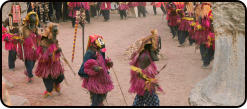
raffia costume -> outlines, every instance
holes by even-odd
[[[158,50],[158,36],[156,32],[158,31],[152,31],[152,35],[146,37],[142,39],[142,44],[141,46],[137,51],[132,54],[131,63],[130,61],[131,69],[131,79],[130,81],[131,85],[129,91],[131,93],[135,93],[137,94],[134,100],[133,106],[159,106],[159,99],[156,93],[157,89],[158,91],[162,91],[162,90],[158,84],[157,81],[157,79],[155,78],[158,73],[157,68],[152,58],[151,57],[151,52],[148,50],[154,51]],[[151,48],[149,49],[150,50],[146,49],[146,45],[150,45]],[[149,63],[144,63],[147,62]]]
[[[38,15],[34,12],[29,12],[24,20],[24,28],[23,26],[22,31],[23,37],[24,39],[22,45],[23,43],[23,49],[22,51],[22,47],[19,47],[18,50],[18,54],[20,58],[21,59],[25,61],[25,63],[26,71],[24,72],[28,78],[28,82],[31,82],[31,78],[33,77],[32,70],[34,66],[36,61],[38,58],[37,47],[39,46],[39,42],[42,36],[38,35],[38,30],[37,26],[39,23]],[[35,22],[30,23],[31,19],[29,18],[34,18],[36,19]],[[18,46],[22,46],[19,42],[19,44]],[[24,53],[24,57],[23,55]]]
[[[11,11],[9,15],[9,18],[6,19],[4,23],[4,26],[2,26],[2,41],[6,42],[5,43],[5,48],[8,52],[9,51],[8,59],[8,63],[9,69],[13,69],[15,68],[15,64],[17,53],[17,37],[21,36],[20,35],[19,27],[21,23],[21,6],[18,4],[13,3],[12,8],[11,6]]]
[[[83,79],[83,82],[82,87],[87,89],[90,93],[91,102],[92,102],[91,106],[98,106],[103,105],[103,100],[106,99],[107,93],[113,89],[113,84],[108,70],[112,67],[111,61],[109,58],[105,58],[105,53],[106,49],[104,48],[105,44],[104,45],[103,37],[99,35],[93,35],[89,36],[88,44],[86,53],[85,53],[81,67],[78,73]]]
[[[35,72],[36,76],[41,77],[43,80],[46,90],[44,93],[44,97],[51,96],[52,94],[53,89],[55,89],[56,92],[60,93],[60,83],[63,81],[64,77],[64,70],[60,60],[61,54],[61,48],[59,48],[58,44],[58,40],[56,39],[57,33],[58,35],[57,25],[52,23],[49,23],[48,27],[47,27],[45,32],[42,37],[41,43],[37,50],[37,52],[39,56],[38,64],[36,69]]]
[[[175,38],[176,34],[177,36],[178,26],[178,21],[177,23],[178,18],[178,14],[176,12],[177,7],[176,6],[174,2],[171,2],[166,5],[167,13],[167,17],[166,17],[168,25],[169,26],[173,37],[171,38]]]
[[[215,38],[212,21],[213,19],[213,17],[211,7],[211,3],[207,2],[203,2],[203,3],[198,5],[196,9],[196,15],[197,21],[191,24],[194,27],[195,31],[193,36],[191,37],[195,39],[196,43],[196,44],[200,45],[200,51],[203,62],[203,68],[207,67],[210,63],[214,56],[215,42]]]
[[[194,15],[194,10],[193,3],[191,2],[186,2],[184,8],[180,10],[177,11],[179,14],[181,18],[181,21],[178,28],[178,37],[179,43],[180,45],[184,44],[186,37],[189,37],[190,45],[192,45],[193,41],[191,37],[191,34],[190,34],[192,30],[192,27],[189,25],[193,22],[194,18],[193,19]]]

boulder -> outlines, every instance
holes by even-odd
[[[192,90],[190,94],[189,100],[189,104],[193,106],[238,106],[244,103],[245,95],[245,9],[242,3],[236,2],[218,2],[213,4],[212,10],[214,18],[213,22],[215,31],[216,38],[215,43],[215,52],[213,68],[211,74],[203,80],[196,84],[196,86]]]

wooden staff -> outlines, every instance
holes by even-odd
[[[85,24],[85,20],[86,16],[85,13],[85,9],[81,9],[80,12],[81,21],[82,25],[81,24],[82,28],[82,40],[83,54],[83,58],[84,56],[85,51],[84,48],[85,48],[84,45],[84,36]],[[84,59],[83,60],[84,62]]]
[[[82,26],[82,47],[83,47],[83,57],[84,57],[85,50],[84,50],[84,28],[85,28],[85,24],[83,24],[83,26]],[[83,59],[85,59],[83,58]],[[83,61],[84,61],[84,60]]]
[[[113,66],[112,69],[117,80],[118,84],[119,87],[122,95],[124,99],[126,106],[128,105],[124,95],[122,89],[120,85],[120,83],[118,79],[114,69],[113,70]]]
[[[62,51],[61,54],[65,63],[66,63],[72,72],[73,72],[74,76],[77,74],[75,72],[65,57]]]
[[[61,54],[65,63],[69,66],[70,70],[73,72],[74,76],[76,75],[74,71],[68,62],[63,53],[62,51]],[[64,80],[65,84],[69,86],[69,85],[66,78],[65,79],[65,74],[64,76]]]
[[[78,25],[79,21],[78,20],[78,14],[77,13],[80,11],[76,11],[76,14],[77,14],[76,17],[75,31],[74,34],[73,46],[72,53],[72,60],[71,60],[73,63],[75,50],[76,37]]]
[[[157,72],[159,73],[168,65],[166,64]]]

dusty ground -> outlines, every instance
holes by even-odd
[[[86,24],[85,35],[85,47],[87,43],[87,36],[94,34],[99,34],[103,36],[106,42],[107,54],[114,62],[114,68],[121,86],[128,105],[132,105],[135,95],[128,93],[128,89],[130,86],[129,79],[130,81],[130,67],[128,64],[129,61],[125,59],[124,52],[125,49],[136,40],[150,34],[150,30],[156,28],[161,36],[162,38],[162,48],[161,53],[165,54],[165,58],[156,63],[159,69],[163,64],[168,64],[165,70],[163,70],[159,76],[159,82],[166,94],[159,94],[160,102],[160,106],[188,106],[188,98],[191,90],[197,82],[203,79],[211,72],[212,66],[212,63],[209,69],[201,69],[202,62],[199,51],[195,52],[194,46],[187,46],[183,48],[177,47],[178,41],[171,38],[170,31],[165,20],[162,20],[161,14],[161,10],[157,9],[159,15],[153,16],[152,7],[146,7],[149,13],[146,18],[129,18],[126,20],[120,20],[119,14],[112,14],[110,22],[104,22],[102,17],[91,18],[91,24]],[[77,75],[75,76],[71,73],[68,67],[64,63],[65,75],[69,84],[69,85],[62,83],[62,95],[58,96],[54,92],[54,97],[46,99],[42,98],[42,94],[45,90],[45,88],[41,78],[34,77],[33,83],[29,84],[26,83],[26,79],[24,73],[24,63],[20,60],[16,60],[16,69],[14,72],[8,70],[7,63],[8,52],[2,46],[2,72],[6,79],[14,84],[14,88],[9,89],[9,93],[15,95],[23,96],[27,98],[33,106],[86,106],[90,105],[89,94],[81,87],[82,81]],[[60,24],[59,42],[66,57],[70,62],[71,58],[72,46],[74,30],[71,25],[71,22],[64,22]],[[115,86],[113,90],[108,94],[107,99],[108,105],[106,102],[105,105],[114,106],[124,106],[125,103],[120,91],[117,81],[112,70],[110,70],[110,74]],[[82,63],[82,35],[81,29],[78,29],[78,34],[76,44],[76,49],[74,62],[70,64],[77,73]]]

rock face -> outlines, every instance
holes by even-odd
[[[6,87],[6,85],[4,81],[2,81],[2,99],[3,103],[9,106],[10,105],[11,105],[10,99],[8,91]]]
[[[11,95],[8,93],[8,89],[6,88],[10,88],[9,84],[11,84],[2,76],[2,99],[5,105],[10,106],[30,106],[30,102],[25,98],[20,96],[15,95]],[[13,86],[14,85],[10,86],[13,87]]]
[[[198,83],[195,87],[191,92],[189,99],[189,104],[193,106],[237,106],[241,105],[244,101],[245,97],[245,9],[242,3],[233,2],[235,3],[229,2],[218,2],[213,4],[213,9],[212,7],[214,18],[214,22],[213,20],[215,32],[216,35],[214,63],[212,73],[206,78]]]

